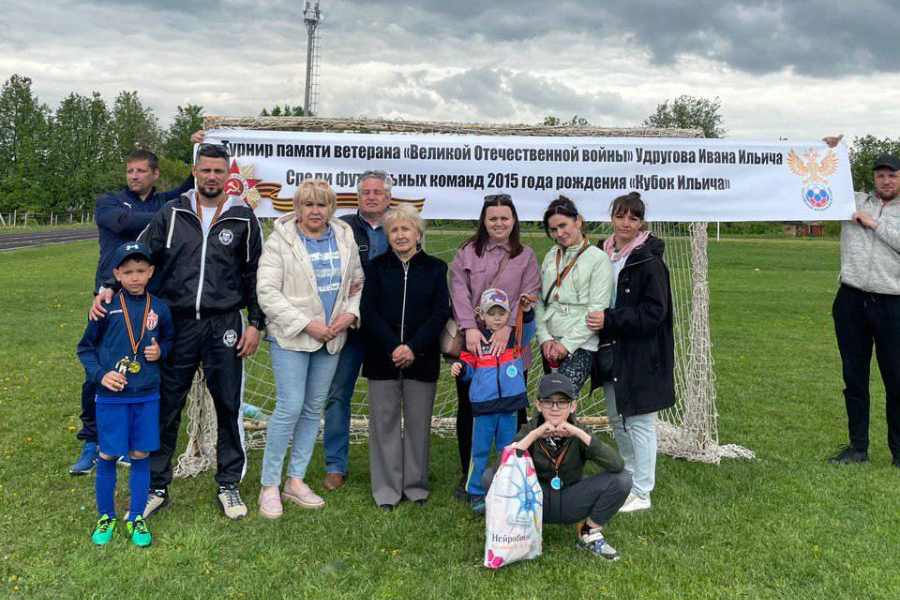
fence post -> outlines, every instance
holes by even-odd
[[[17,213],[17,209],[14,209],[13,218],[13,228],[15,228],[16,224]]]

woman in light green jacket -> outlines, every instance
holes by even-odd
[[[541,270],[542,289],[536,307],[536,335],[541,348],[545,372],[555,369],[570,378],[578,391],[589,376],[594,353],[598,350],[598,334],[586,326],[587,313],[608,308],[612,290],[612,272],[610,260],[603,250],[590,244],[583,232],[583,219],[573,202],[562,195],[550,203],[543,216],[544,231],[557,243],[544,258]]]

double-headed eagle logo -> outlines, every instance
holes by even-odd
[[[807,206],[813,210],[820,211],[829,207],[833,199],[833,195],[826,178],[835,173],[838,163],[837,156],[832,149],[820,159],[819,153],[814,148],[808,148],[800,157],[792,148],[786,158],[788,166],[793,173],[804,178],[802,182],[803,187],[801,195]]]

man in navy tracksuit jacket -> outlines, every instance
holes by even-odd
[[[177,197],[194,186],[194,178],[190,174],[178,188],[158,193],[154,185],[159,176],[159,159],[154,153],[144,150],[135,150],[126,157],[126,188],[102,194],[96,201],[94,214],[98,229],[99,256],[93,289],[95,295],[105,282],[111,282],[114,257],[117,251],[123,244],[134,240],[166,202]],[[86,379],[82,386],[80,419],[83,425],[76,437],[83,442],[80,456],[70,468],[70,474],[77,475],[89,473],[97,461],[97,438],[95,409],[96,383]]]

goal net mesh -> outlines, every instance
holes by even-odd
[[[710,341],[706,223],[646,222],[646,227],[665,242],[665,261],[670,270],[674,320],[676,405],[657,414],[659,452],[686,459],[717,464],[722,457],[754,457],[752,452],[734,444],[718,444],[715,380]],[[272,118],[240,119],[207,117],[205,128],[232,128],[282,130],[434,133],[578,136],[697,137],[696,131],[653,129],[617,129],[590,127],[511,126],[306,118]],[[215,466],[216,418],[211,400],[199,370],[187,404],[187,448],[177,461],[175,476],[191,476]],[[275,392],[267,342],[261,342],[258,352],[244,361],[244,427],[248,448],[261,449],[265,444],[265,423],[275,406]],[[459,244],[475,232],[475,221],[427,221],[423,245],[427,252],[450,263]],[[444,368],[438,382],[432,422],[433,434],[455,435],[456,389],[448,368]],[[589,395],[585,386],[579,401],[578,418],[597,431],[609,431],[602,388]],[[351,443],[367,441],[367,382],[360,376],[351,401]],[[539,260],[553,245],[536,223],[523,222],[522,242],[533,248]],[[533,399],[535,386],[542,373],[537,345],[534,341],[532,350],[535,360],[529,370],[528,395]],[[588,223],[587,231],[590,241],[596,243],[610,234],[610,223]],[[265,233],[271,229],[271,220],[262,220]],[[652,200],[647,207],[652,216]]]

